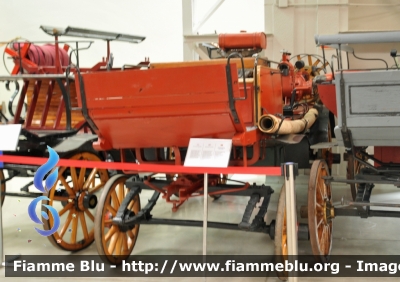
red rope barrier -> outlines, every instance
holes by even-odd
[[[173,165],[138,164],[131,163],[111,162],[101,162],[80,160],[60,159],[57,165],[59,167],[67,166],[72,167],[98,168],[102,169],[119,170],[130,170],[140,172],[165,173],[176,173],[199,174],[207,173],[212,174],[251,174],[258,175],[281,176],[281,167],[236,167],[220,168],[198,167],[188,167]],[[46,158],[30,157],[20,156],[0,155],[0,162],[15,164],[35,165],[40,166],[44,164],[48,159]]]

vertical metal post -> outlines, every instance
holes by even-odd
[[[19,64],[19,73],[22,74],[23,74],[22,60],[21,53],[21,47],[19,42],[18,44],[18,48]]]
[[[58,39],[58,35],[55,35],[55,53],[56,51],[55,58],[55,67],[58,74],[62,74],[63,72],[62,68],[62,64],[60,60],[59,47]]]
[[[76,42],[76,65],[79,69],[79,53],[78,48],[79,50],[78,46],[78,42]],[[71,52],[71,56],[72,58],[72,54]]]
[[[0,259],[1,263],[5,262],[4,261],[3,250],[3,234],[2,217],[2,208],[0,204]],[[2,196],[1,188],[0,190],[0,200],[1,198],[1,194]],[[1,267],[2,264],[0,266]]]
[[[285,178],[286,200],[287,239],[288,249],[288,259],[290,263],[294,264],[298,254],[297,223],[296,197],[294,181],[296,176],[298,175],[298,168],[297,164],[291,163],[290,162],[283,164],[282,172]],[[298,278],[295,272],[293,270],[292,274],[289,274],[288,281],[291,282],[297,282]]]
[[[205,256],[207,253],[207,231],[208,211],[208,173],[205,173],[204,176],[204,205],[203,224],[203,255]]]

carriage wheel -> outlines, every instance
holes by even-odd
[[[362,168],[365,168],[365,165],[360,163],[359,161],[355,160],[353,155],[351,153],[348,157],[347,174],[347,179],[352,180],[354,180],[356,175],[359,174]],[[350,186],[351,193],[353,201],[356,199],[357,192],[358,188],[358,184],[354,183],[351,183]],[[362,156],[358,155],[356,156],[360,157]]]
[[[0,179],[1,185],[0,183],[1,197],[1,205],[2,207],[5,198],[6,186],[5,181],[4,183],[5,178],[4,175],[3,170],[0,170]]]
[[[77,251],[85,248],[91,244],[94,240],[94,210],[97,204],[97,199],[100,197],[101,191],[108,179],[108,173],[106,169],[77,168],[71,167],[60,167],[57,182],[49,192],[47,196],[50,200],[45,203],[57,209],[60,219],[60,229],[48,238],[52,244],[64,250],[71,251]],[[74,155],[68,159],[75,160],[102,161],[97,155],[89,152],[82,152]],[[54,220],[48,209],[42,206],[42,210],[48,213],[49,220],[44,222],[44,227],[47,231],[53,226]],[[59,201],[56,196],[68,197],[68,201]]]
[[[330,161],[332,153],[332,148],[323,148],[318,151],[318,159],[322,159],[325,160],[328,165],[329,171],[330,173],[332,169],[332,162]],[[331,143],[332,141],[332,136],[330,123],[328,121],[327,136],[327,142]]]
[[[130,255],[136,243],[140,225],[136,225],[132,227],[120,227],[112,222],[112,219],[116,214],[129,189],[124,186],[128,176],[120,175],[115,175],[109,179],[105,186],[104,190],[101,196],[95,218],[95,235],[96,247],[99,255],[104,256],[111,264],[119,264]],[[128,205],[131,215],[138,214],[141,208],[139,195],[136,195],[132,201]]]
[[[275,228],[274,245],[275,243],[275,254],[277,263],[283,263],[288,256],[287,235],[286,209],[286,198],[285,185],[283,185],[280,192],[277,209]],[[280,280],[285,281],[288,279],[288,273],[283,271],[284,272],[278,272],[277,270],[276,274]]]
[[[332,202],[331,184],[326,183],[322,177],[329,176],[328,166],[324,160],[316,160],[313,164],[311,170],[308,191],[308,222],[312,251],[314,255],[319,262],[328,262],[332,246],[332,220],[334,216],[334,208]]]
[[[321,74],[320,72],[325,70],[328,65],[329,67],[329,62],[325,61],[325,63],[323,63],[323,59],[322,57],[318,55],[308,54],[299,54],[289,59],[291,60],[295,58],[296,58],[297,61],[303,60],[303,62],[306,57],[308,59],[303,63],[305,64],[304,69],[311,77],[314,77]]]

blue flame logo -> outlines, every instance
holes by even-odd
[[[57,181],[58,177],[58,168],[55,168],[59,160],[58,154],[51,148],[47,146],[49,153],[49,158],[47,162],[39,168],[35,174],[34,178],[33,183],[36,188],[43,193],[48,193]],[[56,209],[52,206],[43,204],[50,212],[54,221],[53,227],[49,230],[42,230],[35,227],[35,229],[40,235],[45,236],[50,236],[56,232],[60,225],[60,218]],[[36,207],[38,203],[43,200],[51,200],[45,196],[40,196],[31,202],[28,208],[28,213],[32,221],[39,224],[44,224],[36,214]],[[45,211],[41,211],[41,216],[46,220],[50,219]],[[47,177],[45,181],[45,187],[43,187],[43,183],[45,176],[52,170],[53,170]]]

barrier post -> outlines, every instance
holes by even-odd
[[[289,162],[282,164],[282,173],[285,179],[286,199],[286,208],[287,234],[288,254],[288,258],[289,262],[293,264],[297,258],[298,252],[297,224],[296,196],[295,189],[295,184],[294,182],[295,178],[298,174],[298,165],[294,163]],[[288,282],[297,282],[298,280],[297,274],[293,271],[291,276],[289,273]]]
[[[0,202],[0,259],[1,263],[0,267],[2,266],[4,261],[3,244],[3,233],[2,216],[2,207]],[[1,200],[2,193],[0,188],[0,198]]]
[[[2,216],[2,209],[1,200],[2,192],[0,188],[0,258],[1,264],[2,266],[4,261],[3,238],[3,233]],[[3,168],[3,164],[0,160],[0,169]],[[1,150],[0,152],[0,157],[3,154]],[[1,187],[1,182],[0,185]]]

